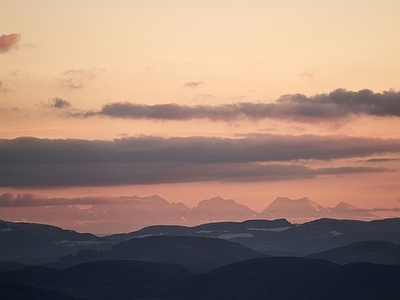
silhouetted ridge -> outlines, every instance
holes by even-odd
[[[362,241],[341,247],[332,249],[322,252],[313,254],[308,256],[310,258],[317,258],[329,260],[339,263],[345,264],[357,262],[368,262],[380,264],[400,264],[400,245],[385,241]]]
[[[229,299],[233,300],[254,299],[294,300],[323,299],[333,300],[352,299],[397,299],[400,295],[400,287],[397,282],[400,271],[400,265],[394,266],[384,266],[369,264],[354,264],[343,266],[327,261],[288,257],[269,257],[239,262],[214,270],[208,273],[195,276],[173,287],[160,298],[180,300],[187,299]]]
[[[83,234],[70,230],[66,230],[53,226],[40,224],[24,223],[0,222],[0,260],[11,260],[26,263],[41,263],[53,260],[62,255],[74,254],[80,249],[91,247],[99,249],[106,249],[111,247],[110,243],[107,239],[98,237],[92,234],[87,233]]]
[[[2,300],[77,300],[79,299],[53,291],[38,288],[27,285],[9,282],[0,281],[0,296]]]
[[[0,261],[0,272],[5,272],[12,271],[24,268],[26,265],[20,263],[14,262],[8,262]]]
[[[81,264],[63,271],[39,267],[32,267],[12,272],[0,273],[0,282],[6,280],[20,285],[22,283],[31,285],[37,288],[61,292],[72,296],[85,298],[89,300],[124,299],[172,299],[176,300],[191,299],[229,299],[233,300],[254,299],[296,300],[321,299],[333,300],[352,299],[400,299],[400,286],[397,281],[400,276],[400,265],[380,265],[364,263],[351,264],[343,266],[329,261],[289,257],[266,257],[237,262],[200,275],[190,276],[188,270],[178,265],[138,261],[100,261]]]
[[[155,261],[167,263],[177,263],[182,265],[191,269],[211,269],[234,262],[264,256],[240,244],[226,241],[221,239],[194,237],[172,236],[152,236],[142,238],[133,238],[113,246],[110,253],[114,258],[123,259],[137,259],[149,261]]]
[[[20,284],[22,283],[32,285],[38,288],[51,290],[66,293],[73,296],[96,300],[117,299],[141,299],[157,292],[171,284],[189,276],[189,271],[183,267],[175,264],[164,264],[152,262],[111,260],[109,261],[97,261],[80,264],[68,269],[62,271],[49,268],[35,266],[12,272],[1,274],[1,279]],[[51,298],[41,298],[44,299],[53,299]]]

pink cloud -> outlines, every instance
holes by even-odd
[[[0,53],[4,53],[12,49],[17,47],[17,44],[20,38],[20,34],[12,33],[14,34],[4,35],[0,36]]]

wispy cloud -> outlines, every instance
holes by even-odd
[[[215,97],[211,94],[198,94],[193,97],[194,102],[199,102],[204,101],[210,98],[214,98]]]
[[[400,158],[373,158],[365,160],[365,162],[377,163],[386,162],[395,161],[399,161],[400,159]]]
[[[186,82],[183,84],[183,88],[184,87],[194,88],[202,85],[205,83],[202,81],[188,81],[190,82]]]
[[[52,108],[61,109],[71,107],[71,106],[70,102],[61,98],[56,97],[47,101],[47,103],[43,102],[41,102],[42,107]]]
[[[270,181],[314,178],[318,176],[335,175],[356,173],[387,172],[388,169],[377,167],[359,167],[345,166],[321,168],[313,168],[300,164],[299,160],[328,160],[368,156],[374,154],[400,151],[400,140],[361,138],[341,136],[296,136],[267,135],[237,139],[211,138],[200,137],[176,138],[142,137],[120,139],[112,141],[65,140],[54,140],[30,138],[20,138],[12,140],[0,140],[0,186],[72,186],[169,183],[175,182],[216,181]]]
[[[107,104],[99,111],[88,111],[74,114],[70,116],[81,117],[104,116],[114,118],[144,119],[155,120],[178,120],[207,119],[213,121],[221,121],[230,122],[245,119],[253,120],[272,119],[291,120],[301,122],[333,122],[342,121],[353,116],[400,117],[400,92],[392,91],[386,91],[382,93],[376,93],[366,89],[355,92],[342,89],[338,89],[328,94],[321,94],[311,97],[300,94],[283,95],[273,103],[263,103],[241,102],[214,106],[210,105],[197,105],[161,104],[151,105],[123,102],[118,102]]]
[[[305,72],[300,73],[298,76],[300,79],[306,79],[312,81],[313,81],[316,74],[318,73],[317,70],[313,69]]]
[[[62,74],[66,76],[84,76],[90,79],[94,79],[97,78],[96,72],[97,74],[98,70],[99,69],[92,68],[90,69],[70,69],[66,71],[65,70]]]
[[[1,80],[0,83],[0,93],[7,93],[12,91],[13,90],[5,87],[4,88],[4,84]]]
[[[77,197],[74,198],[56,197],[51,198],[44,196],[27,193],[21,194],[4,193],[0,195],[0,207],[27,207],[48,206],[71,205],[87,205],[122,204],[129,204],[141,202],[145,201],[152,197],[126,196],[119,196],[115,197],[101,196],[102,197],[97,196]]]
[[[18,43],[20,39],[20,34],[14,33],[13,34],[5,35],[1,35],[0,38],[0,53],[4,53],[9,51],[18,47]]]
[[[105,69],[101,68],[90,68],[88,69],[71,69],[66,71],[62,73],[61,81],[62,85],[70,89],[80,89],[85,88],[88,82],[97,78],[98,78],[99,74],[100,73],[105,71]]]
[[[90,197],[68,198],[49,198],[32,194],[18,194],[4,193],[0,195],[0,207],[18,207],[41,206],[66,205],[85,205],[102,204],[106,204],[127,201],[132,197],[123,197],[125,198],[117,197],[112,198],[102,197]]]

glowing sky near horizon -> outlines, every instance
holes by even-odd
[[[171,202],[181,202],[193,207],[200,200],[220,195],[260,211],[279,195],[297,199],[306,196],[324,206],[333,206],[342,201],[364,208],[400,206],[400,55],[400,1],[389,0],[319,1],[314,0],[246,1],[120,0],[116,1],[2,0],[0,12],[0,172],[0,193],[31,194],[55,197],[146,195],[158,194]]]

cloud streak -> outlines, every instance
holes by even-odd
[[[71,69],[66,71],[62,73],[61,82],[63,86],[68,88],[69,89],[76,90],[80,89],[85,88],[88,82],[94,80],[99,77],[99,73],[103,72],[106,70],[102,68],[91,68],[89,69]]]
[[[84,205],[103,204],[107,204],[112,202],[110,201],[119,201],[121,198],[114,198],[112,199],[104,197],[92,197],[70,198],[51,198],[43,197],[31,194],[17,194],[5,193],[0,195],[0,207],[18,207],[41,206],[66,205]]]
[[[2,81],[0,81],[0,92],[3,93],[7,93],[12,91],[11,89],[3,87],[3,85],[4,85]]]
[[[354,92],[342,89],[338,89],[326,94],[321,94],[311,97],[300,94],[283,95],[273,103],[263,103],[241,102],[214,106],[210,105],[197,105],[193,106],[174,104],[162,104],[150,105],[125,102],[118,102],[106,104],[98,111],[90,111],[70,114],[74,117],[84,117],[103,116],[114,118],[185,121],[196,119],[207,119],[213,121],[231,122],[246,119],[256,121],[264,119],[274,119],[289,120],[301,122],[323,122],[343,120],[355,116],[396,117],[400,117],[400,92],[392,91],[386,91],[382,93],[376,93],[367,89]]]
[[[1,35],[0,38],[0,53],[4,53],[16,48],[20,38],[20,34],[12,33],[14,34],[5,35]]]
[[[120,139],[112,141],[54,140],[31,138],[20,138],[12,140],[0,140],[0,186],[85,186],[170,183],[204,181],[223,181],[242,182],[308,179],[326,175],[339,175],[356,173],[387,172],[388,169],[377,167],[356,167],[346,166],[322,168],[311,168],[298,162],[304,160],[327,160],[352,158],[392,152],[400,152],[400,140],[364,138],[357,138],[345,136],[308,136],[263,135],[234,139],[198,137],[176,138],[142,137]]]
[[[399,161],[400,159],[400,158],[370,158],[372,159],[365,160],[365,162],[378,163],[384,162]]]
[[[185,82],[183,85],[183,87],[194,88],[202,85],[205,83],[202,81],[188,81],[190,82]]]
[[[15,167],[1,165],[0,186],[5,187],[42,187],[94,186],[138,184],[182,183],[195,182],[250,182],[310,179],[325,175],[341,175],[359,173],[377,173],[390,171],[384,168],[360,167],[318,168],[314,169],[299,165],[260,164],[254,163],[208,164],[166,163],[153,163],[117,164],[108,163],[79,165],[27,165]]]
[[[71,107],[71,106],[70,102],[65,100],[61,98],[56,97],[56,98],[51,99],[46,103],[43,102],[41,103],[43,107],[51,108],[60,109]]]

